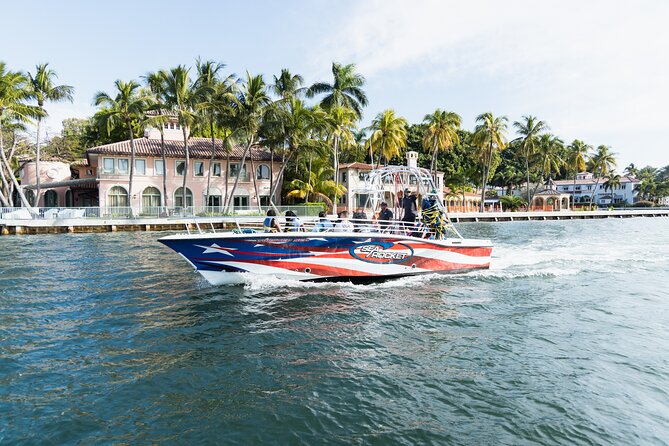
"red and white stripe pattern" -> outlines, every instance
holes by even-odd
[[[430,273],[461,272],[476,269],[489,268],[492,249],[490,241],[461,239],[438,241],[405,236],[369,236],[362,234],[329,234],[321,236],[315,234],[304,233],[300,234],[263,234],[228,236],[209,237],[197,236],[171,236],[160,240],[185,256],[209,282],[217,284],[227,282],[238,273],[249,273],[274,276],[298,280],[315,280],[368,279],[405,276]],[[180,249],[180,245],[187,241],[188,249]],[[165,239],[178,240],[182,243],[171,243]]]

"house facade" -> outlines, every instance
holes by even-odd
[[[616,186],[611,190],[605,187],[609,177],[602,177],[598,180],[592,173],[586,172],[581,172],[576,175],[576,179],[554,180],[552,188],[559,193],[569,195],[571,205],[572,198],[576,205],[580,203],[586,204],[590,202],[590,198],[593,197],[593,203],[601,206],[616,204],[632,204],[637,201],[639,180],[631,176],[621,176],[620,185]],[[513,195],[526,198],[526,183],[523,184],[516,187],[511,191]],[[530,190],[542,191],[542,185],[530,184]]]
[[[566,194],[573,195],[575,204],[589,202],[592,195],[593,197],[593,202],[599,205],[624,204],[632,204],[637,200],[638,192],[637,187],[640,182],[638,179],[628,176],[621,176],[620,185],[616,186],[612,189],[607,189],[605,185],[609,177],[603,177],[597,180],[592,173],[586,172],[577,173],[575,184],[573,179],[563,180],[554,180],[555,190]]]
[[[230,155],[224,151],[222,140],[215,140],[215,154],[212,162],[212,139],[193,137],[189,139],[189,164],[187,169],[182,131],[174,120],[163,128],[165,157],[163,162],[160,130],[148,127],[143,137],[134,139],[135,153],[132,196],[129,196],[130,155],[131,151],[130,140],[90,148],[86,152],[86,159],[69,165],[64,163],[41,163],[41,197],[36,205],[40,207],[99,207],[103,209],[132,207],[135,212],[142,214],[158,214],[161,209],[191,207],[197,210],[221,212],[227,196],[235,209],[240,210],[269,205],[271,189],[279,180],[280,161],[272,158],[270,152],[259,146],[252,147],[243,165],[241,163],[244,147],[240,145],[232,148]],[[35,200],[36,177],[35,162],[28,162],[23,165],[20,174],[29,199]],[[278,204],[280,200],[281,183],[276,188],[274,203]],[[185,175],[186,179],[185,201],[182,186]],[[239,178],[237,187],[233,194],[233,183]]]

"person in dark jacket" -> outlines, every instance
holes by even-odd
[[[391,210],[387,206],[387,202],[382,202],[380,205],[381,210],[380,210],[378,219],[379,227],[383,230],[387,228],[393,219],[393,214]]]

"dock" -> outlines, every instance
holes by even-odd
[[[643,209],[623,209],[588,211],[574,211],[568,210],[548,212],[544,211],[518,212],[488,212],[482,213],[478,212],[452,213],[448,214],[451,221],[455,223],[474,222],[502,222],[525,221],[568,220],[603,219],[609,218],[662,217],[669,217],[669,209],[665,208],[645,208]]]
[[[202,217],[106,218],[27,219],[0,219],[0,235],[79,233],[124,232],[131,231],[223,231],[245,226],[261,226],[264,216],[232,216],[230,217]],[[545,221],[552,220],[576,220],[618,218],[642,218],[669,217],[669,209],[665,208],[649,209],[583,211],[527,212],[484,212],[448,213],[449,217],[453,223],[488,222]],[[317,217],[299,217],[305,222],[315,221]]]

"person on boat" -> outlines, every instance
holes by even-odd
[[[347,211],[342,211],[338,214],[339,220],[335,226],[335,231],[344,232],[352,232],[354,229],[354,225],[348,220],[348,216]]]
[[[402,206],[404,213],[402,220],[406,229],[412,232],[415,225],[417,211],[417,206],[416,202],[417,198],[415,194],[408,189],[405,189],[404,194],[402,201]]]
[[[266,214],[267,216],[263,223],[264,232],[281,232],[281,228],[276,217],[276,211],[273,209],[269,209]]]
[[[365,232],[369,229],[367,216],[362,208],[358,208],[353,214],[353,223],[355,228],[355,232]]]
[[[387,202],[382,202],[380,205],[381,211],[380,209],[378,220],[379,228],[383,231],[387,229],[393,219],[393,214],[391,210],[387,206]]]
[[[313,227],[313,232],[328,232],[333,230],[333,225],[331,221],[327,217],[325,212],[322,211],[318,213],[319,219],[318,223]]]
[[[285,232],[296,232],[303,231],[304,229],[303,225],[300,220],[294,212],[289,210],[285,212],[286,221],[286,225]]]

